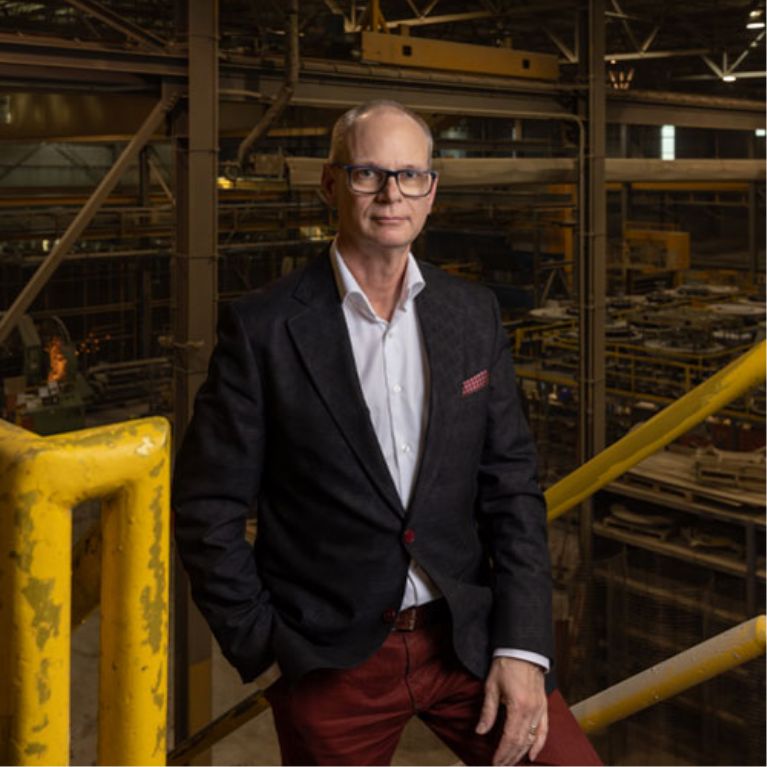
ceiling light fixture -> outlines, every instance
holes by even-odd
[[[722,77],[723,82],[732,82],[736,81],[736,76],[731,74],[727,74]]]
[[[752,30],[765,29],[765,21],[751,21],[747,23],[746,28]]]

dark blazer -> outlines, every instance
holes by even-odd
[[[450,608],[454,649],[469,672],[484,678],[495,646],[514,647],[552,657],[551,595],[545,504],[537,481],[534,447],[520,408],[508,343],[494,295],[484,287],[455,278],[428,264],[420,264],[427,284],[415,301],[429,360],[431,389],[425,446],[411,504],[403,509],[368,416],[329,259],[326,255],[264,289],[239,299],[222,312],[217,345],[176,462],[173,493],[176,543],[191,580],[193,595],[226,656],[248,682],[276,659],[288,680],[295,680],[316,667],[352,667],[370,656],[389,634],[391,614],[401,603],[410,557],[415,558],[437,584]],[[257,503],[258,535],[253,548],[244,539],[246,514]],[[471,378],[478,387],[462,385]]]

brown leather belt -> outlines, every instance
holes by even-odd
[[[413,631],[417,629],[448,622],[450,615],[446,600],[441,598],[422,605],[408,608],[397,613],[392,626],[392,631]]]

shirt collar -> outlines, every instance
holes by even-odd
[[[370,319],[379,320],[367,297],[344,260],[334,239],[330,250],[332,266],[337,287],[342,304],[352,305]],[[413,254],[409,252],[405,276],[397,307],[400,311],[408,311],[416,297],[425,286],[425,280]]]

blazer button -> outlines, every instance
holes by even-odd
[[[393,623],[397,616],[397,609],[390,608],[383,611],[382,618],[385,623]]]
[[[414,543],[416,536],[414,530],[408,528],[403,532],[402,538],[403,542],[408,545]]]

